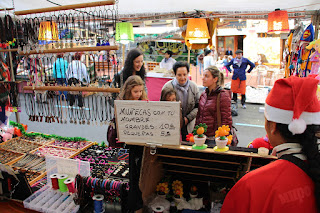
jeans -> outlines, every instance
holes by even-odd
[[[57,79],[57,84],[63,86],[67,86],[67,82],[65,78],[57,78],[56,81]],[[61,94],[64,94],[65,98],[67,98],[67,91],[62,91],[64,92],[60,91],[59,92],[59,97],[60,95],[59,99],[61,96]]]
[[[83,100],[82,95],[80,92],[79,95],[76,95],[68,93],[68,97],[69,105],[72,106],[73,106],[74,102],[75,102],[75,98],[79,99],[78,100],[78,105],[79,107],[83,107]],[[75,78],[71,78],[68,81],[68,85],[71,86],[72,84],[76,85],[74,84],[79,84],[79,80]]]

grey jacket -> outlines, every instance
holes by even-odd
[[[195,119],[198,111],[198,106],[200,95],[198,87],[193,81],[190,81],[189,85],[188,94],[187,106],[186,113],[184,113],[188,116],[186,116],[189,122]],[[177,89],[173,87],[172,80],[170,80],[163,86],[162,90],[167,89],[172,89],[176,90]],[[181,100],[180,99],[177,94],[177,101]]]

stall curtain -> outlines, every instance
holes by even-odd
[[[208,41],[208,44],[190,44],[188,40],[185,40],[185,43],[187,47],[195,50],[196,49],[201,49],[205,48],[209,45],[210,49],[213,45],[214,47],[214,42],[212,38],[213,34],[214,34],[215,30],[217,27],[219,20],[219,18],[214,18],[214,20],[208,19],[206,19],[207,24],[210,37]],[[178,20],[178,26],[181,27],[185,26],[187,24],[188,20],[186,19],[182,19]],[[186,34],[186,30],[181,33],[182,37],[185,38]]]

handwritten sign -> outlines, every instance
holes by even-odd
[[[147,143],[151,143],[173,145],[178,145],[180,141],[180,103],[178,102],[138,101],[130,101],[116,100],[115,105],[116,119],[119,141],[126,142]]]

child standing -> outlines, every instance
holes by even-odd
[[[161,91],[161,96],[160,101],[176,101],[176,92],[175,90],[170,88],[167,88]]]
[[[176,96],[176,91],[172,88],[166,88],[161,91],[161,96],[160,101],[168,101],[173,102],[177,101]],[[182,109],[180,111],[180,128],[182,128],[183,124]],[[182,136],[181,139],[182,141]]]
[[[140,76],[136,75],[131,75],[133,76],[128,77],[123,86],[123,88],[121,92],[120,91],[119,99],[122,100],[148,100],[148,98],[146,92],[144,88],[144,82]]]

